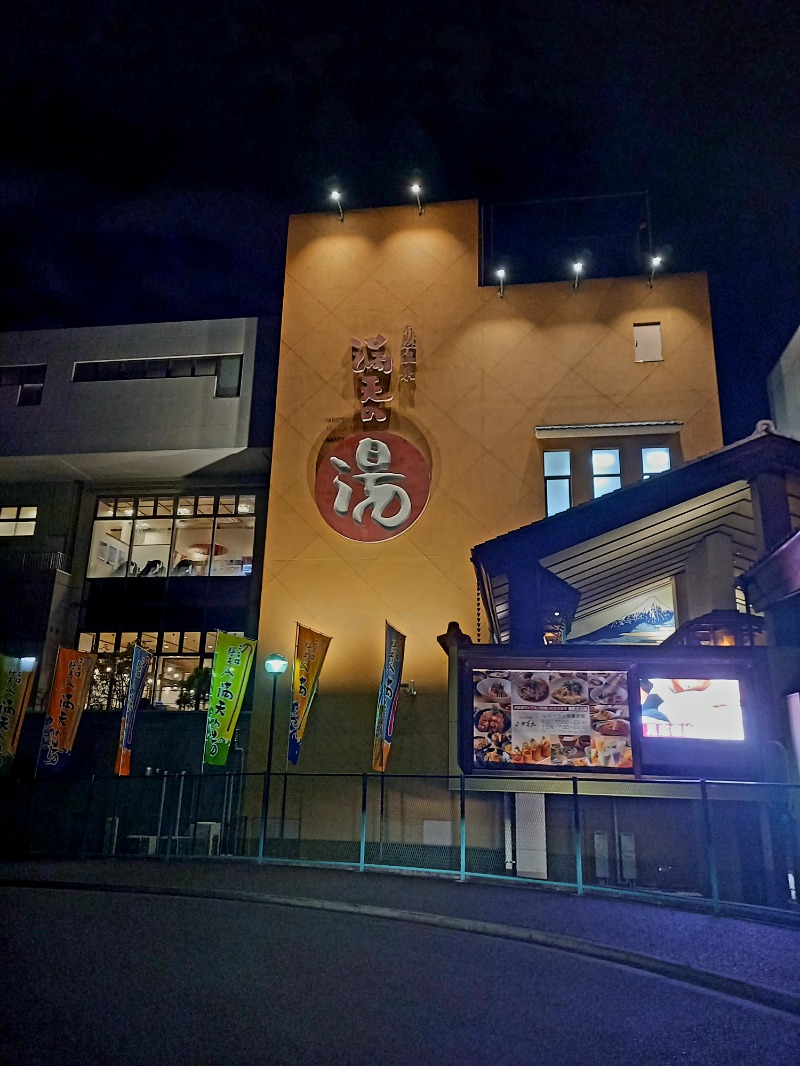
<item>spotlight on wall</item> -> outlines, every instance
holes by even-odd
[[[495,272],[499,282],[498,297],[503,298],[504,296],[504,292],[506,272],[502,267]]]
[[[343,209],[341,203],[341,193],[337,190],[333,190],[330,194],[331,199],[335,201],[337,205],[339,214],[339,221],[342,222],[344,221],[344,214]]]
[[[580,280],[583,270],[583,263],[580,261],[575,261],[573,265],[574,278],[573,285],[574,290],[577,290],[579,286]]]
[[[656,271],[661,265],[663,261],[661,255],[656,255],[651,258],[651,271],[648,283],[649,287],[653,288],[654,276]]]
[[[416,182],[410,186],[410,191],[416,198],[419,216],[420,215],[424,214],[425,208],[421,200],[421,194],[422,190],[420,184]]]

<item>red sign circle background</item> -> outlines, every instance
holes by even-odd
[[[352,434],[340,441],[326,442],[320,451],[315,484],[315,499],[322,517],[336,532],[350,540],[364,542],[379,542],[398,536],[410,528],[423,512],[429,498],[431,478],[429,466],[422,454],[411,442],[395,433],[366,430]]]

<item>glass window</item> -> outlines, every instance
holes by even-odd
[[[117,499],[116,512],[117,517],[131,517],[134,512],[134,503],[132,498]]]
[[[620,465],[620,454],[618,449],[600,449],[592,451],[593,493],[595,498],[599,497],[621,488]]]
[[[87,578],[122,577],[126,576],[133,521],[118,518],[109,520],[96,520],[94,524],[87,573]]]
[[[155,502],[154,498],[139,498],[137,505],[137,515],[141,517],[153,515]]]
[[[230,515],[236,512],[236,496],[222,496],[219,500],[219,507],[218,509],[220,514]]]
[[[115,651],[116,634],[112,632],[101,633],[101,632],[98,639],[98,651],[101,653],[107,653]]]
[[[194,517],[176,519],[170,574],[176,576],[209,576],[209,567],[213,546],[213,518]]]
[[[162,640],[162,651],[166,654],[178,653],[180,649],[180,642],[181,636],[180,632],[174,631],[168,631],[163,633]]]
[[[20,387],[17,400],[17,405],[21,407],[30,406],[36,406],[41,404],[43,392],[43,385],[37,384],[25,384]]]
[[[550,516],[565,510],[571,506],[571,459],[569,450],[544,452],[544,464],[546,507],[546,514]]]
[[[97,515],[98,518],[113,517],[114,513],[115,503],[116,502],[114,498],[101,498],[98,500]]]
[[[642,460],[643,478],[647,479],[653,474],[663,472],[670,469],[671,464],[669,447],[664,446],[662,447],[650,447],[642,448]]]
[[[139,519],[134,526],[130,571],[131,576],[146,577],[165,577],[169,566],[173,520],[168,518]]]
[[[550,516],[569,509],[571,505],[569,479],[560,478],[562,479],[548,479],[546,482],[546,501],[547,515]]]
[[[238,500],[237,511],[241,514],[252,514],[255,510],[255,496],[249,495],[240,496]]]
[[[197,509],[199,514],[206,515],[210,515],[214,513],[214,507],[215,497],[200,496],[198,500],[198,504]]]
[[[201,666],[199,657],[192,657],[172,655],[159,657],[157,664],[154,697],[152,703],[154,709],[183,710],[203,710],[207,705],[207,690],[203,684],[204,678],[197,676]]]
[[[180,515],[189,515],[194,514],[195,508],[195,497],[181,497],[178,502],[178,508],[177,513]]]
[[[205,653],[213,653],[216,647],[217,631],[211,631],[206,634],[205,645]]]
[[[249,576],[252,571],[255,518],[238,515],[233,517],[221,516],[217,518],[212,569],[212,576]]]
[[[145,649],[153,652],[157,650],[158,637],[158,633],[152,632],[143,632],[141,635],[141,646]]]
[[[20,521],[20,519],[36,518],[37,508],[32,507],[5,506],[0,509],[0,537],[30,536],[35,534],[35,521]]]
[[[123,632],[120,638],[119,647],[122,652],[126,651],[132,644],[137,643],[138,637],[138,633],[132,632]]]
[[[215,357],[207,357],[203,358],[196,358],[194,361],[194,376],[216,376],[216,371],[217,361]]]
[[[159,516],[172,515],[174,510],[174,500],[171,498],[159,497],[157,503],[157,513]]]
[[[82,652],[90,653],[94,650],[95,640],[95,633],[84,633],[86,632],[80,634],[78,644],[78,650]]]
[[[215,394],[216,398],[227,398],[239,396],[242,362],[242,358],[239,354],[234,356],[224,356],[219,358],[217,370],[217,382]]]
[[[183,634],[182,652],[187,653],[199,654],[200,648],[200,632],[187,632]]]
[[[570,451],[548,451],[544,453],[544,472],[546,477],[556,476],[567,477],[570,475]]]

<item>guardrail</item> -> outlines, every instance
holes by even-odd
[[[189,858],[336,865],[362,870],[385,869],[453,876],[462,880],[491,877],[586,893],[601,893],[800,923],[797,889],[800,881],[800,786],[765,783],[684,780],[624,782],[574,778],[530,778],[509,788],[509,779],[363,774],[166,774],[123,778],[0,780],[0,854],[1,858],[135,856],[161,861]]]

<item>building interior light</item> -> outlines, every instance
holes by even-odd
[[[415,196],[418,206],[418,211],[419,215],[424,214],[425,208],[421,200],[421,194],[422,190],[420,184],[415,182],[410,188],[411,193]]]
[[[341,202],[341,195],[339,190],[332,190],[330,194],[331,199],[335,202],[338,208],[339,218],[340,223],[344,221],[344,214]]]
[[[503,299],[504,295],[504,291],[506,272],[504,268],[499,268],[501,269],[497,269],[495,273],[499,280],[498,296]]]

